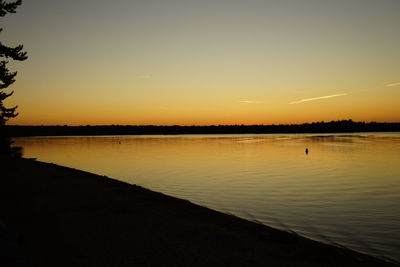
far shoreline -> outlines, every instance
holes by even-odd
[[[171,126],[143,125],[118,125],[76,126],[61,125],[47,126],[25,126],[11,125],[5,127],[10,137],[50,136],[95,136],[118,135],[202,135],[225,134],[325,134],[329,133],[334,134],[378,132],[400,132],[400,123],[356,122],[349,120],[341,121],[319,122],[299,124],[261,125],[220,125],[198,126],[185,126],[175,125]]]

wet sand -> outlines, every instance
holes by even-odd
[[[189,202],[105,177],[56,165],[25,159],[0,159],[0,266],[176,266],[396,266],[387,262],[343,248],[327,245],[292,234],[196,205]]]

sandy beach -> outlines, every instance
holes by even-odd
[[[396,266],[379,259],[343,248],[327,245],[289,233],[193,204],[188,201],[179,199],[105,177],[56,165],[25,159],[1,159],[0,198],[0,266]]]

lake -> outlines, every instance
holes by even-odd
[[[167,136],[101,136],[79,137],[43,137],[15,138],[15,145],[24,147],[24,156],[104,175],[180,198],[227,213],[232,214],[315,239],[327,243],[340,245],[380,257],[400,261],[400,133],[362,133],[358,134],[284,134],[262,135],[189,135]],[[310,153],[305,153],[307,147]]]

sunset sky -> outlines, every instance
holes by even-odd
[[[76,1],[54,0],[25,0],[16,13],[2,17],[1,41],[8,45],[24,44],[30,58],[25,62],[9,64],[11,68],[18,71],[17,81],[11,88],[16,93],[6,101],[7,106],[18,105],[20,115],[8,124],[39,125],[160,124],[164,125],[247,124],[296,123],[348,119],[360,121],[400,121],[400,1],[396,0],[136,0],[88,0]]]

